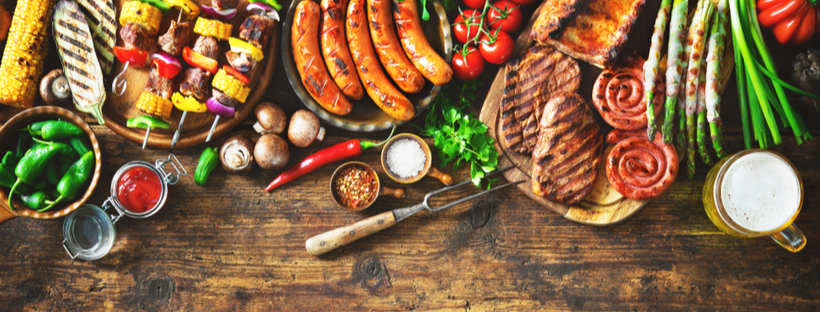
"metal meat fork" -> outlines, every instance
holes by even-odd
[[[457,184],[439,189],[426,194],[422,203],[382,213],[377,215],[344,227],[338,228],[315,236],[306,240],[306,248],[308,253],[314,256],[318,256],[390,227],[423,210],[434,212],[438,212],[473,199],[477,197],[499,189],[524,182],[523,180],[509,183],[494,187],[489,189],[457,200],[436,208],[432,208],[429,204],[429,199],[433,196],[443,193],[466,184],[471,183],[470,179]],[[514,167],[510,166],[490,173],[487,176],[503,172]]]

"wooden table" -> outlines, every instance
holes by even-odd
[[[419,202],[424,194],[442,185],[431,177],[409,187],[407,199],[382,198],[366,212],[354,213],[338,209],[328,195],[328,178],[336,166],[322,168],[268,194],[262,188],[280,172],[258,171],[246,176],[230,175],[218,168],[205,186],[195,186],[191,175],[172,188],[166,208],[149,219],[125,219],[117,223],[117,240],[110,254],[95,262],[72,261],[60,246],[62,219],[45,221],[17,217],[0,225],[0,310],[233,310],[237,311],[418,310],[454,311],[611,310],[757,310],[764,311],[787,310],[817,311],[820,307],[820,169],[820,139],[797,147],[791,135],[784,135],[784,143],[774,148],[792,160],[803,175],[805,198],[802,214],[796,220],[810,242],[802,252],[793,255],[767,238],[741,239],[728,236],[711,224],[702,208],[701,193],[707,167],[701,163],[693,181],[681,176],[671,189],[623,223],[603,228],[577,224],[545,209],[515,190],[499,192],[434,215],[423,212],[384,232],[318,258],[307,255],[303,243],[308,237],[385,211]],[[122,139],[104,126],[94,126],[104,152],[101,181],[89,203],[101,204],[109,194],[109,184],[117,168],[133,159],[149,161],[168,155],[168,150],[141,150],[138,144]],[[724,110],[727,151],[739,151],[743,144],[732,85]],[[302,106],[290,88],[279,64],[267,98],[273,99],[290,114]],[[357,137],[381,139],[386,133],[364,135],[329,129],[326,140],[304,149],[292,147],[291,164],[331,144]],[[173,151],[192,173],[203,146]],[[369,150],[359,159],[379,169],[379,151]],[[477,97],[482,99],[498,67],[490,66],[482,76],[485,86]],[[641,25],[650,25],[658,4],[649,0]],[[256,138],[250,118],[233,132]],[[470,186],[441,198],[447,201],[477,191]],[[805,114],[813,134],[819,137],[816,114]],[[778,51],[783,70],[796,50]],[[1,107],[0,120],[6,120],[18,111]],[[469,170],[461,169],[453,175],[457,181],[469,178]],[[227,137],[218,137],[208,146],[219,146]],[[413,126],[403,126],[401,132],[418,132]],[[636,43],[637,50],[646,52],[646,43]],[[401,186],[383,177],[390,187]],[[479,111],[480,101],[470,109]]]

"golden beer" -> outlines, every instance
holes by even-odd
[[[731,155],[718,162],[708,173],[703,191],[703,202],[707,215],[718,228],[731,235],[742,237],[759,237],[768,235],[785,248],[793,252],[801,251],[806,243],[806,238],[793,223],[801,208],[803,199],[802,181],[794,165],[787,159],[778,153],[767,150],[746,150]]]

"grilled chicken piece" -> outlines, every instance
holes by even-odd
[[[106,75],[110,73],[113,67],[114,57],[113,51],[116,41],[117,24],[116,17],[116,8],[113,0],[78,0],[77,2],[88,12],[85,16],[90,28],[93,32],[93,39],[102,70]]]
[[[547,0],[553,3],[545,5],[548,9],[542,10],[534,24],[529,36],[542,45],[553,46],[576,59],[582,60],[601,68],[607,67],[612,64],[627,41],[631,28],[639,16],[645,0],[594,0],[590,1],[576,0]]]
[[[551,47],[537,46],[527,50],[525,54],[518,58],[510,60],[506,65],[505,87],[500,107],[501,115],[502,142],[511,150],[520,153],[528,154],[532,151],[536,144],[538,129],[538,121],[542,108],[554,92],[575,92],[580,88],[581,76],[580,69],[576,61]]]
[[[211,2],[213,7],[219,10],[235,9],[237,6],[239,2],[238,0],[212,0]]]
[[[212,59],[216,59],[219,53],[220,49],[218,45],[217,41],[214,37],[208,36],[199,36],[199,38],[197,39],[193,48],[194,51]]]
[[[193,67],[187,69],[182,72],[182,82],[180,85],[180,93],[186,96],[192,96],[203,102],[208,98],[211,87],[210,82],[211,74],[208,72],[198,68]]]
[[[146,51],[152,51],[153,42],[140,26],[134,24],[126,24],[120,28],[120,35],[126,48],[135,48]]]
[[[264,50],[264,48],[267,44],[269,37],[272,32],[272,27],[275,21],[265,16],[257,15],[251,15],[243,22],[239,29],[239,38],[249,42],[258,48]]]
[[[144,89],[153,93],[157,95],[166,99],[170,99],[173,91],[173,81],[160,75],[159,74],[155,67],[152,67],[149,74],[147,83]]]
[[[575,93],[557,93],[544,106],[539,126],[538,142],[533,152],[532,187],[534,193],[549,200],[569,204],[577,203],[592,190],[600,160],[603,138],[599,127],[595,121],[591,111],[581,96]]]
[[[241,72],[247,72],[251,70],[257,63],[249,54],[242,52],[227,51],[225,54],[228,61],[233,68]]]
[[[182,51],[183,47],[187,45],[190,41],[191,31],[191,25],[187,22],[178,23],[171,19],[171,23],[167,32],[163,35],[159,37],[158,42],[162,50],[169,54],[176,56]]]

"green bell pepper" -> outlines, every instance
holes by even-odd
[[[91,179],[95,164],[95,157],[94,153],[89,151],[70,167],[66,174],[62,177],[57,185],[57,190],[60,195],[55,201],[45,201],[49,205],[37,211],[39,212],[46,211],[61,201],[65,201],[74,199],[77,193],[83,185]]]
[[[38,191],[30,195],[22,195],[20,196],[24,204],[30,208],[36,210],[41,209],[46,206],[47,197],[46,192]]]
[[[261,2],[266,4],[272,7],[277,10],[281,10],[282,9],[282,5],[280,4],[275,0],[251,0],[248,2],[252,3]]]
[[[167,12],[171,8],[171,4],[165,1],[161,0],[138,0],[143,3],[149,4],[159,9],[163,12]]]
[[[129,128],[153,129],[157,128],[164,129],[170,129],[170,124],[158,118],[153,117],[149,116],[139,116],[127,120],[126,126]]]
[[[194,179],[196,185],[203,185],[207,183],[208,178],[210,174],[215,168],[219,162],[218,149],[216,148],[206,148],[201,155],[195,171]]]

